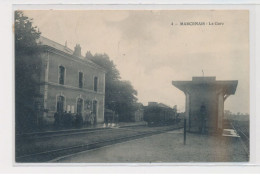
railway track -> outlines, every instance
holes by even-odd
[[[234,130],[238,133],[240,137],[240,141],[246,153],[249,155],[250,143],[249,135],[249,131],[245,132],[243,130],[237,123],[231,122],[230,123],[230,124]]]
[[[26,162],[30,163],[37,162],[47,162],[59,157],[79,152],[97,148],[109,145],[126,141],[156,134],[162,133],[176,129],[182,128],[179,126],[172,126],[170,127],[147,128],[137,127],[128,127],[103,129],[99,130],[89,131],[73,131],[65,133],[60,132],[44,133],[36,135],[30,136],[24,136],[19,140],[26,140],[26,139],[34,141],[38,141],[55,138],[69,137],[73,136],[82,135],[87,135],[96,133],[100,134],[101,133],[106,134],[110,133],[114,135],[110,138],[104,138],[98,139],[94,141],[84,143],[80,143],[75,145],[69,145],[61,148],[47,149],[43,151],[37,151],[30,153],[21,154],[16,156],[16,163],[22,162]]]
[[[98,131],[107,130],[111,130],[111,128],[99,128],[91,129],[87,128],[89,129],[74,129],[68,130],[50,131],[40,132],[32,133],[28,133],[20,134],[16,135],[16,139],[18,140],[25,139],[39,139],[43,138],[54,137],[65,136],[78,134],[93,133]]]

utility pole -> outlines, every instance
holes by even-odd
[[[186,117],[184,120],[184,145],[186,145]]]

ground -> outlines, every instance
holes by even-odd
[[[248,155],[243,147],[239,138],[216,136],[211,136],[187,133],[186,145],[183,144],[183,129],[146,137],[113,145],[107,146],[97,149],[86,151],[72,155],[65,156],[54,160],[51,162],[74,163],[124,163],[130,163],[132,162],[144,163],[154,162],[152,163],[169,162],[173,163],[176,162],[248,162]]]

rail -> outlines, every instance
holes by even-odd
[[[249,138],[241,129],[238,125],[234,125],[231,121],[230,124],[235,131],[240,135],[240,139],[239,137],[241,143],[244,150],[247,154],[248,155],[249,155],[249,151],[250,145]]]
[[[134,139],[136,139],[156,134],[158,134],[177,129],[184,128],[179,125],[178,126],[174,126],[162,128],[161,129],[159,128],[147,130],[143,132],[140,130],[138,134],[131,135],[127,135],[122,137],[118,137],[113,139],[103,140],[98,141],[89,143],[76,145],[74,146],[70,146],[62,148],[50,150],[47,150],[43,152],[39,152],[35,153],[21,155],[16,157],[16,162],[18,163],[23,162],[21,163],[28,162],[30,163],[35,162],[50,162],[54,159],[63,156],[76,153],[79,152],[97,148],[105,146],[122,142]],[[136,128],[132,130],[131,129],[122,127],[123,128],[116,128],[125,131],[138,131]],[[106,129],[107,132],[107,130],[111,131],[114,129]],[[65,136],[65,134],[61,134],[60,136]],[[77,134],[82,133],[81,131]],[[74,135],[78,133],[74,133],[73,135]],[[52,136],[47,136],[50,137],[54,137]],[[55,137],[58,135],[54,135]]]

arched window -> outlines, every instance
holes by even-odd
[[[59,84],[65,85],[64,84],[65,78],[65,68],[63,66],[59,66]]]
[[[98,77],[94,77],[94,91],[97,92],[98,86]]]
[[[62,96],[58,96],[57,99],[57,112],[64,112],[64,102],[65,98]]]

